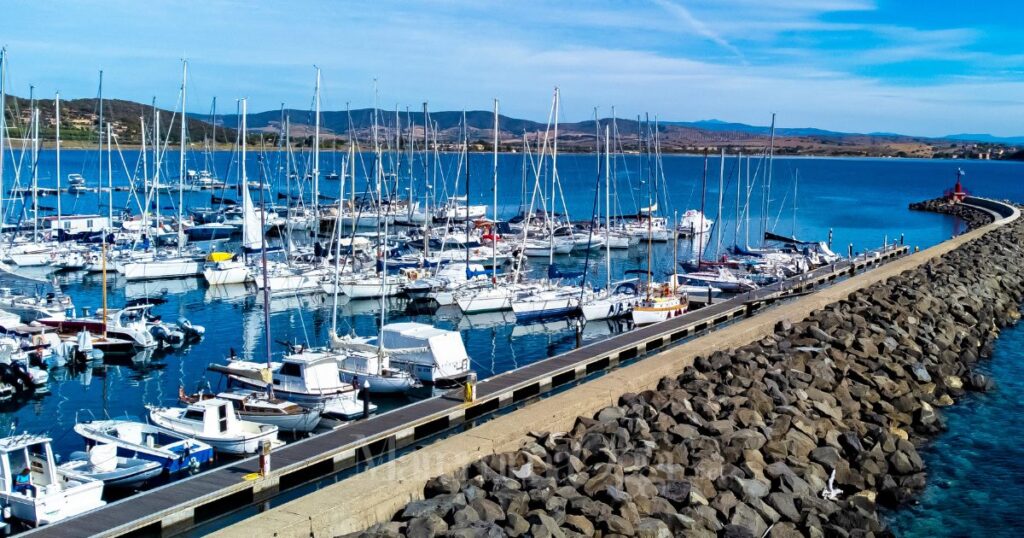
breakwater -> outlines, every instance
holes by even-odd
[[[958,203],[950,203],[949,199],[945,197],[940,197],[919,202],[911,203],[908,209],[919,211],[923,211],[944,214],[954,216],[964,221],[969,229],[974,229],[992,221],[993,217],[990,213],[974,205]]]
[[[368,529],[368,535],[487,535],[505,533],[516,535],[667,535],[676,534],[748,536],[845,535],[856,529],[884,533],[876,506],[895,506],[910,499],[924,485],[925,471],[916,446],[944,428],[941,410],[968,390],[988,390],[993,382],[973,367],[988,354],[1000,328],[1019,319],[1018,307],[1024,293],[1024,270],[1020,266],[1024,227],[1017,221],[996,229],[914,269],[862,289],[798,321],[781,320],[770,335],[748,345],[699,357],[675,377],[664,377],[655,390],[622,394],[615,405],[578,419],[566,434],[537,433],[517,451],[491,455],[427,482],[422,499],[408,504],[390,521]]]

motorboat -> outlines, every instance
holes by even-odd
[[[279,427],[242,420],[236,416],[233,403],[220,398],[199,400],[184,407],[150,407],[150,420],[156,427],[165,432],[191,437],[208,444],[218,451],[228,454],[253,454],[259,451],[263,442],[268,441],[276,447],[283,444],[277,437]]]
[[[57,469],[81,474],[93,479],[99,480],[109,487],[133,488],[141,486],[150,480],[157,477],[164,471],[160,463],[139,458],[130,458],[117,455],[117,446],[112,444],[98,444],[86,452],[73,452],[68,461],[59,465]]]
[[[256,391],[266,391],[269,383],[278,397],[308,408],[320,408],[322,415],[351,419],[361,416],[364,412],[363,402],[358,400],[358,390],[348,383],[343,383],[340,378],[337,363],[337,351],[296,348],[279,361],[271,362],[268,368],[267,363],[232,359],[225,365],[212,364],[207,368],[227,375],[231,384]],[[370,411],[376,410],[376,405],[370,404]]]
[[[61,319],[74,312],[75,307],[70,297],[56,291],[50,292],[43,296],[31,296],[14,293],[10,288],[0,288],[0,309],[18,316],[27,324],[42,318]]]
[[[321,420],[320,408],[305,408],[291,402],[271,396],[265,392],[246,389],[234,389],[213,394],[200,392],[194,395],[186,395],[182,389],[179,393],[179,399],[182,403],[190,404],[203,400],[218,398],[232,403],[239,419],[278,427],[280,431],[297,432],[309,432],[315,429]]]
[[[63,334],[76,334],[83,330],[95,335],[104,336],[119,340],[129,341],[136,350],[155,347],[158,342],[151,333],[147,324],[146,313],[150,305],[138,305],[108,312],[105,320],[101,317],[63,318],[42,318],[37,320],[40,324],[55,328]]]
[[[27,433],[0,439],[0,502],[13,518],[35,527],[63,520],[102,506],[103,482],[74,471],[59,469],[56,465],[49,437]],[[24,471],[28,472],[27,485],[19,485],[17,476]]]
[[[191,436],[161,429],[151,424],[121,419],[115,420],[101,420],[76,424],[73,430],[86,440],[87,449],[102,444],[109,444],[117,447],[117,455],[121,457],[140,459],[156,462],[161,465],[162,471],[172,475],[180,472],[196,470],[213,460],[213,448],[208,444]]]
[[[677,232],[680,237],[695,237],[709,233],[713,225],[713,220],[709,219],[700,210],[690,209],[685,212],[677,226]]]

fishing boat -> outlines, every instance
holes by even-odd
[[[54,523],[102,506],[103,482],[73,471],[59,469],[56,465],[50,438],[41,435],[23,434],[0,439],[0,502],[9,512],[11,517],[34,527]],[[15,477],[24,471],[29,472],[27,485],[19,485]]]
[[[212,446],[214,450],[229,454],[239,455],[256,453],[265,440],[276,446],[284,444],[277,439],[278,427],[270,425],[241,420],[237,417],[232,403],[218,397],[194,402],[183,408],[177,407],[149,407],[149,418],[155,426],[165,432],[186,436],[197,439]]]
[[[152,479],[157,477],[164,471],[160,463],[139,458],[130,458],[117,455],[117,446],[110,444],[100,444],[94,446],[86,452],[73,452],[68,461],[59,465],[58,470],[78,473],[103,482],[105,486],[112,487],[131,488],[140,486]]]
[[[180,472],[196,470],[213,459],[213,447],[191,436],[163,430],[151,424],[121,419],[115,420],[101,420],[76,424],[73,430],[85,439],[87,449],[103,444],[109,444],[117,447],[117,456],[122,457],[140,459],[159,463],[163,472],[174,475]]]
[[[314,430],[320,422],[321,418],[320,408],[305,408],[291,402],[271,396],[265,392],[246,389],[235,389],[214,394],[200,392],[194,395],[186,395],[183,389],[179,389],[179,399],[182,403],[191,404],[204,400],[217,398],[232,403],[239,420],[275,426],[281,431],[296,432],[309,432]]]

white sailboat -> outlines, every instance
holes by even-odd
[[[263,227],[256,213],[249,189],[246,171],[247,123],[247,104],[245,99],[240,101],[241,112],[239,185],[242,201],[242,236],[241,252],[233,256],[225,256],[221,253],[211,253],[203,270],[203,277],[209,285],[222,285],[246,283],[254,279],[253,271],[246,259],[247,255],[260,251],[263,247]]]
[[[610,133],[609,128],[606,124],[605,135],[605,222],[604,231],[606,235],[604,244],[605,250],[605,269],[606,281],[604,289],[598,290],[584,299],[580,306],[581,313],[586,321],[592,321],[622,317],[630,314],[633,307],[639,303],[640,299],[636,285],[634,281],[618,283],[614,288],[611,279],[611,255],[612,243],[609,239],[611,234],[610,157]]]

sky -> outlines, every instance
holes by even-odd
[[[43,2],[36,0],[4,0],[0,6],[0,44],[8,47],[8,91],[26,97],[32,84],[38,96],[95,97],[99,70],[104,70],[104,96],[148,102],[154,97],[163,108],[175,108],[181,87],[181,58],[189,59],[187,110],[206,113],[215,95],[222,110],[247,96],[250,111],[312,107],[316,65],[322,69],[322,105],[325,110],[379,106],[419,109],[426,100],[432,110],[490,109],[497,97],[503,114],[542,121],[548,117],[554,87],[560,87],[562,121],[577,121],[591,117],[596,106],[601,116],[631,117],[644,112],[668,121],[715,119],[765,125],[776,112],[779,126],[936,136],[958,133],[988,133],[1000,136],[1024,135],[1024,42],[1019,29],[1024,17],[1024,3],[1008,0],[965,2],[958,0],[648,0],[389,1],[124,0]]]

